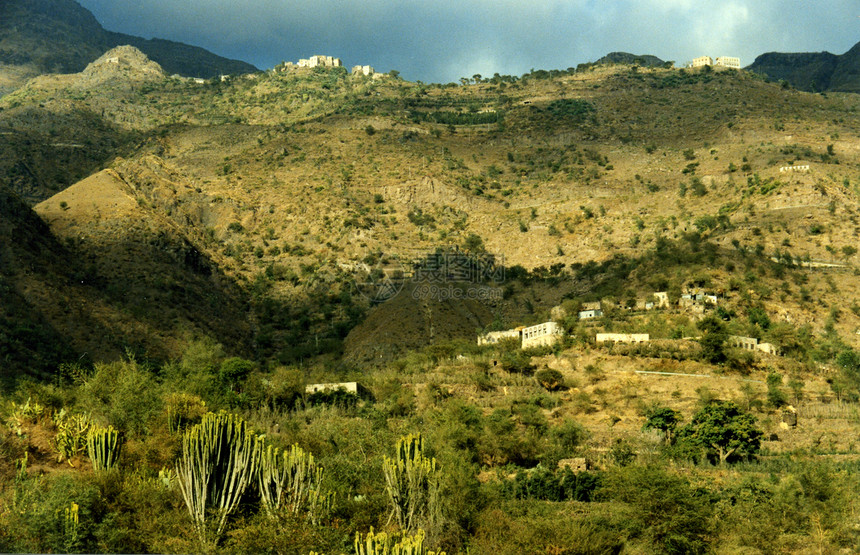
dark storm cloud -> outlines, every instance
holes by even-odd
[[[757,55],[770,51],[830,51],[840,55],[860,40],[860,6],[856,0],[740,0],[718,1],[686,0],[546,0],[539,2],[520,0],[367,0],[363,1],[327,0],[137,0],[78,0],[92,11],[107,29],[149,37],[165,38],[202,46],[224,56],[243,59],[265,69],[280,62],[322,53],[341,57],[346,65],[369,64],[382,71],[398,69],[406,79],[440,82],[454,81],[462,76],[524,73],[533,68],[564,68],[595,60],[613,50],[652,55],[682,63],[700,55],[740,57],[743,65],[749,65]]]

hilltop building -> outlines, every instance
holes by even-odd
[[[724,67],[736,69],[740,69],[740,59],[736,57],[717,57],[715,60],[708,56],[701,56],[693,59],[690,65],[691,68],[708,66],[720,67]]]
[[[342,59],[330,56],[320,55],[316,55],[306,59],[300,59],[297,63],[291,62],[284,62],[279,66],[274,69],[283,72],[296,68],[308,68],[323,67],[328,68],[343,67]]]
[[[333,56],[315,55],[317,56],[312,56],[308,59],[300,59],[298,63],[298,67],[305,67],[309,68],[320,67],[342,67],[342,63],[341,59],[332,57]]]
[[[374,68],[368,65],[360,66],[362,65],[357,65],[352,68],[351,73],[352,75],[371,76],[375,74]]]

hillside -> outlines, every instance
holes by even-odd
[[[660,67],[667,63],[653,55],[637,55],[625,52],[612,52],[598,59],[594,64],[601,65],[621,64],[626,65],[639,65],[647,67]]]
[[[3,419],[0,434],[0,502],[15,509],[0,513],[0,552],[347,552],[372,529],[398,534],[391,454],[419,453],[427,489],[413,527],[427,546],[451,553],[848,553],[857,545],[860,373],[860,95],[846,93],[811,94],[745,72],[715,68],[691,70],[616,63],[481,79],[462,86],[412,83],[390,76],[352,76],[342,68],[294,68],[206,81],[173,76],[135,47],[120,46],[75,73],[39,76],[0,100],[0,160],[10,177],[0,190],[0,349]],[[270,468],[298,460],[315,480],[302,486],[318,496],[291,509],[267,505],[263,473],[255,475],[222,528],[195,525],[181,488],[197,481],[182,469],[202,434],[221,425]],[[515,338],[478,346],[478,334],[551,322],[562,330],[557,343],[523,350]],[[89,434],[121,445],[111,469],[86,447]],[[326,391],[325,384],[354,382],[357,393]],[[602,314],[580,319],[585,303],[599,303]],[[618,342],[598,342],[598,333],[624,334]]]
[[[90,12],[73,0],[6,0],[0,6],[0,96],[22,85],[28,78],[47,73],[76,73],[110,49],[122,45],[132,45],[144,52],[171,74],[209,78],[224,74],[237,74],[255,72],[256,68],[244,62],[223,58],[201,48],[162,39],[146,39],[105,30]]]
[[[770,258],[833,262],[841,269],[788,282],[766,268],[756,297],[732,300],[741,315],[753,305],[765,307],[775,320],[810,325],[821,333],[830,311],[805,301],[810,294],[826,307],[853,299],[856,233],[857,96],[824,97],[780,88],[741,71],[714,72],[616,66],[553,76],[541,73],[462,87],[420,85],[389,78],[378,80],[349,76],[342,70],[295,70],[203,84],[167,76],[135,49],[118,49],[78,74],[41,77],[0,101],[0,122],[22,141],[8,143],[6,161],[33,160],[9,184],[35,204],[61,240],[73,243],[107,281],[143,275],[141,267],[163,268],[136,282],[135,314],[161,313],[163,271],[179,271],[186,316],[208,330],[218,330],[207,305],[196,300],[207,282],[234,282],[244,293],[225,289],[247,331],[215,333],[231,347],[246,353],[248,332],[253,334],[257,356],[286,362],[346,348],[351,361],[392,344],[417,348],[434,340],[426,320],[400,326],[400,311],[419,313],[428,309],[372,302],[353,285],[378,279],[395,263],[408,270],[421,257],[440,248],[491,252],[509,268],[521,268],[542,278],[504,282],[509,301],[494,306],[480,303],[462,315],[439,306],[438,338],[469,338],[493,321],[515,324],[538,320],[563,299],[601,294],[616,299],[649,295],[657,286],[683,288],[699,280],[716,290],[738,290],[736,268],[770,264]],[[107,168],[141,216],[121,212],[104,220],[105,207],[81,202],[75,191],[88,189],[87,180],[55,196],[80,172],[87,174]],[[629,273],[657,252],[665,241],[702,241],[714,247],[716,262],[656,268],[657,275]],[[606,285],[581,268],[613,260],[626,260],[626,286]],[[87,157],[56,158],[58,165],[37,162],[59,150],[83,130],[102,149],[67,149]],[[129,244],[161,245],[159,236],[171,237],[168,258],[154,251],[123,253]],[[850,338],[860,323],[856,314],[845,310],[835,326]],[[545,278],[557,283],[551,295],[537,293]],[[145,228],[118,224],[129,218],[145,218]],[[809,171],[780,172],[780,166],[809,165]],[[154,334],[154,351],[170,352]],[[50,168],[58,178],[38,173]]]
[[[766,76],[775,81],[783,81],[801,90],[815,92],[834,91],[860,93],[860,42],[847,52],[841,55],[835,55],[828,52],[814,53],[766,53],[757,57],[747,70]]]

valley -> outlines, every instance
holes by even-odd
[[[857,545],[858,403],[860,396],[860,222],[860,97],[849,92],[810,93],[744,70],[608,63],[440,85],[350,74],[343,68],[291,68],[197,79],[170,74],[133,46],[118,46],[75,73],[40,75],[0,98],[0,359],[4,391],[0,547],[21,552],[353,552],[377,530],[426,540],[427,548],[452,553],[848,553]],[[258,475],[217,527],[186,498],[189,437],[207,433],[205,425],[232,429],[238,443],[286,450],[300,444],[326,472],[307,488],[326,499],[272,512]],[[394,452],[403,465],[426,465],[416,521],[401,520],[390,474]],[[564,331],[551,345],[522,349],[512,340],[478,346],[478,335],[553,321]],[[98,469],[86,438],[117,429],[122,447],[113,473]],[[647,344],[597,343],[597,333],[648,334]],[[774,353],[731,347],[738,335],[774,345]],[[307,386],[356,382],[360,395],[330,388]],[[603,312],[594,318],[579,318],[595,302]],[[663,292],[668,306],[645,307]],[[714,427],[727,439],[705,439]]]

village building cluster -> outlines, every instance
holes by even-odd
[[[286,72],[300,68],[311,69],[319,67],[326,68],[333,68],[344,67],[341,59],[332,56],[322,55],[316,55],[305,59],[301,59],[297,62],[284,62],[273,70],[276,72]],[[384,75],[377,73],[371,65],[357,65],[352,67],[351,71],[351,75],[378,78]]]
[[[563,320],[567,316],[565,311],[561,306],[552,308],[551,316],[554,320],[527,327],[521,326],[513,329],[489,332],[477,335],[477,345],[491,345],[507,340],[515,340],[522,349],[544,346],[551,346],[563,339],[565,335],[563,328],[555,321]],[[680,309],[697,314],[703,314],[707,308],[712,308],[718,306],[719,298],[717,294],[696,290],[691,290],[682,294],[677,303]],[[757,338],[729,335],[726,342],[727,346],[779,356],[781,355],[780,349],[771,343],[759,342]],[[646,333],[595,333],[595,344],[639,344],[651,342],[650,335]],[[635,309],[640,310],[666,309],[670,307],[668,292],[654,292],[648,300],[636,302]],[[578,320],[586,321],[604,317],[603,302],[599,301],[582,302],[577,315]],[[622,308],[632,309],[633,305]]]

